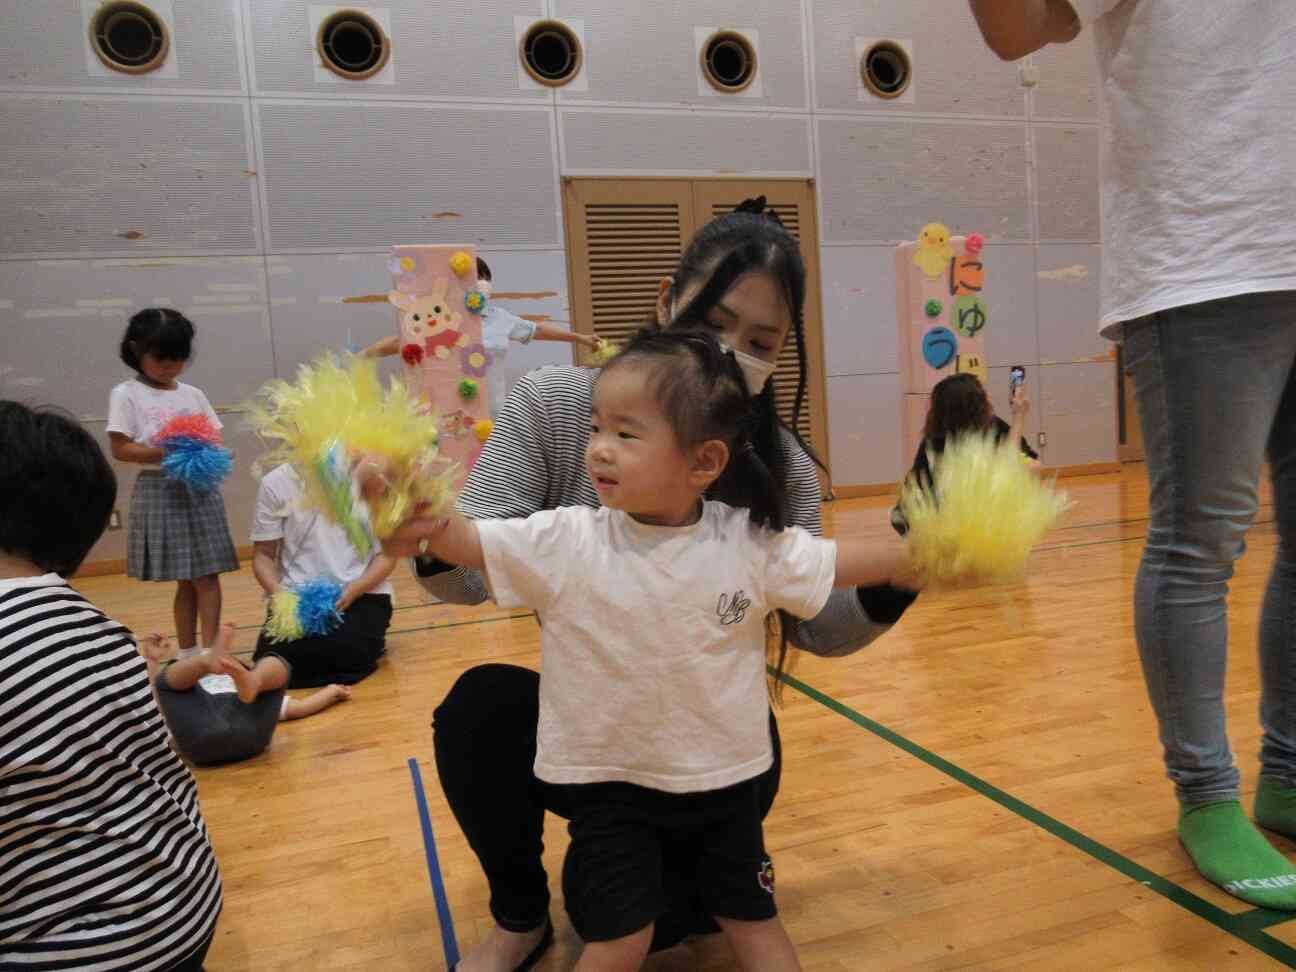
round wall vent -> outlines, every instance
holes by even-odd
[[[381,25],[369,14],[361,10],[349,9],[336,12],[325,19],[320,25],[316,39],[316,49],[325,67],[337,75],[350,80],[363,80],[374,76],[386,66],[391,56],[391,43]]]
[[[165,23],[159,15],[143,4],[126,0],[103,4],[95,13],[90,23],[90,42],[100,60],[112,70],[130,74],[141,74],[153,71],[160,67],[166,59],[170,42],[169,33]]]
[[[899,44],[893,41],[880,41],[871,45],[863,54],[860,61],[860,76],[865,86],[876,96],[886,99],[898,98],[908,88],[912,78],[912,65],[907,51]]]
[[[750,86],[755,77],[757,69],[757,54],[749,40],[741,34],[731,31],[720,31],[708,38],[701,50],[701,68],[706,79],[716,89],[725,93],[738,93]]]
[[[572,81],[579,72],[583,55],[580,39],[570,27],[557,21],[547,20],[532,24],[523,36],[520,46],[520,54],[523,65],[529,75],[540,84],[552,87],[560,87]]]

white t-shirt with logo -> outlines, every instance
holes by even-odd
[[[1103,257],[1101,330],[1108,337],[1119,337],[1119,323],[1163,310],[1241,294],[1296,289],[1296,223],[1292,209],[1296,191],[1296,3],[1291,0],[1236,0],[1229,2],[1170,0],[1071,0],[1080,17],[1093,25],[1103,109],[1102,171]]]
[[[279,565],[282,583],[286,586],[298,586],[308,581],[330,576],[346,586],[362,576],[372,559],[363,559],[348,540],[345,531],[319,511],[302,508],[303,484],[290,464],[282,464],[263,477],[258,491],[251,538],[253,542],[280,540]],[[389,581],[385,581],[368,593],[391,595],[394,591]]]
[[[175,389],[167,390],[155,388],[133,378],[119,384],[111,390],[106,431],[124,434],[135,443],[151,446],[156,435],[171,419],[179,415],[200,414],[207,415],[218,429],[223,426],[204,393],[196,387],[180,382]]]
[[[477,520],[489,581],[499,607],[531,606],[542,617],[542,656],[536,775],[549,782],[568,784],[620,781],[677,793],[719,789],[757,776],[772,765],[765,669],[765,616],[779,608],[799,617],[817,616],[833,589],[837,546],[795,527],[777,533],[750,525],[747,510],[708,501],[698,522],[688,527],[645,526],[618,510],[568,507],[540,512],[525,519]]]

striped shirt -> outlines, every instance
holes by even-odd
[[[585,451],[590,429],[595,370],[567,366],[546,367],[519,378],[505,402],[492,431],[458,498],[457,508],[464,516],[475,519],[526,517],[543,510],[569,506],[600,507],[599,499],[586,471]],[[799,623],[790,638],[798,648],[824,656],[846,655],[866,645],[890,628],[914,596],[888,588],[836,589],[823,612],[814,619]],[[789,523],[821,537],[821,488],[814,462],[790,433],[784,430],[784,503]],[[451,603],[479,604],[490,596],[482,573],[468,568],[445,569],[433,561],[416,561],[415,573],[421,585],[433,596]]]
[[[211,935],[222,906],[222,885],[191,774],[172,750],[149,685],[146,666],[128,629],[107,617],[54,574],[0,581],[0,970],[163,970],[183,962]]]

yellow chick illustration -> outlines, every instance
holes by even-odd
[[[918,246],[914,255],[914,262],[928,278],[936,279],[942,276],[955,254],[950,244],[950,230],[942,223],[929,223],[921,229],[918,239]]]

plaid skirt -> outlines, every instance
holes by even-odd
[[[218,488],[200,494],[166,477],[160,470],[146,469],[139,473],[132,494],[129,514],[127,572],[130,577],[153,581],[188,580],[238,569],[238,559],[228,525],[222,496]]]

